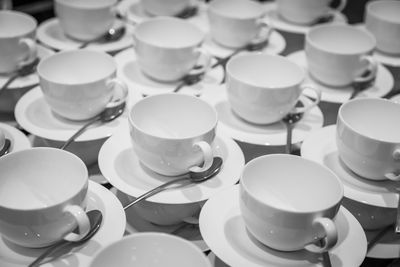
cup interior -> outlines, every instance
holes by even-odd
[[[117,0],[55,0],[56,3],[72,7],[84,9],[94,9],[108,7],[115,5],[117,2]]]
[[[400,105],[391,101],[382,99],[364,98],[366,99],[356,99],[343,104],[339,110],[339,117],[345,125],[361,135],[383,142],[389,142],[400,143],[400,125],[399,121],[400,115]]]
[[[303,81],[305,73],[298,65],[281,56],[269,55],[263,55],[259,53],[255,53],[253,54],[248,54],[235,57],[228,61],[227,70],[228,75],[237,80],[243,83],[255,86],[269,88],[273,89],[289,87],[294,85],[298,85]]]
[[[88,172],[86,166],[78,157],[71,153],[63,150],[52,148],[33,148],[15,152],[7,155],[0,158],[0,205],[9,209],[24,210],[41,209],[60,204],[74,196],[83,188],[87,182]]]
[[[367,12],[372,15],[382,20],[391,22],[399,24],[400,22],[400,2],[398,1],[372,1],[374,2],[370,2],[367,6]]]
[[[257,18],[262,16],[265,11],[262,6],[257,3],[252,1],[232,0],[215,0],[210,3],[209,8],[210,11],[220,16],[231,18],[240,19],[244,19]]]
[[[166,139],[175,139],[192,138],[208,132],[216,127],[217,121],[217,117],[216,112],[212,106],[202,100],[192,96],[176,94],[161,94],[147,97],[139,101],[131,108],[129,116],[130,123],[137,129],[149,135]]]
[[[265,204],[278,210],[282,210],[296,213],[317,212],[337,205],[341,200],[343,196],[343,188],[339,180],[330,170],[319,164],[296,156],[284,155],[267,155],[255,159],[248,163],[243,171],[241,179],[241,183],[245,191],[260,203]]]
[[[28,15],[21,12],[11,11],[0,11],[0,38],[6,38],[24,36],[32,32],[36,29],[37,25],[37,21],[32,17]]]
[[[37,69],[39,76],[50,82],[61,84],[70,85],[82,84],[94,82],[111,77],[116,71],[116,66],[113,58],[104,52],[92,51],[82,49],[84,50],[72,50],[58,53],[48,57],[40,62]]]

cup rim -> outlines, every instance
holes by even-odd
[[[379,6],[392,5],[397,5],[400,9],[400,2],[396,0],[386,0],[384,1],[372,1],[367,4],[366,9],[366,13],[367,17],[370,16],[372,16],[382,21],[396,24],[400,24],[400,21],[396,21],[389,18],[381,14],[374,9]]]
[[[75,8],[90,10],[101,9],[111,7],[116,5],[118,1],[119,0],[108,0],[111,2],[100,4],[95,5],[97,6],[82,5],[82,3],[78,4],[75,4],[79,1],[61,0],[54,0],[56,3],[62,5],[70,7]]]
[[[14,10],[0,10],[0,14],[4,14],[8,16],[12,16],[21,18],[32,23],[32,28],[24,32],[23,34],[19,33],[15,33],[8,36],[1,36],[0,34],[0,39],[13,38],[20,37],[30,33],[34,32],[38,26],[38,21],[32,16],[26,13]]]
[[[208,5],[207,10],[208,12],[213,13],[216,15],[220,17],[237,20],[246,20],[257,19],[261,18],[266,15],[267,11],[264,9],[262,5],[254,1],[247,1],[246,3],[255,7],[259,7],[258,12],[258,14],[256,14],[249,16],[237,17],[233,15],[225,13],[218,9],[214,7],[214,6],[218,4],[218,0],[214,0]],[[242,2],[244,1],[234,0],[229,0],[225,2],[231,3],[235,1],[238,2]]]

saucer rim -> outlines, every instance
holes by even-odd
[[[31,148],[32,146],[30,141],[28,137],[22,132],[18,129],[6,123],[2,122],[0,122],[0,128],[4,133],[6,137],[11,139],[12,147],[12,149],[8,152],[11,153],[22,150]]]

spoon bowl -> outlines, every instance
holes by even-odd
[[[4,89],[7,89],[12,82],[16,79],[20,77],[23,77],[33,73],[36,71],[36,68],[41,59],[37,58],[36,59],[29,63],[21,66],[15,73],[13,73],[3,85],[0,89],[0,92],[4,91]]]
[[[123,37],[126,31],[126,28],[124,27],[120,27],[118,28],[111,28],[104,34],[94,39],[87,41],[83,43],[78,47],[81,49],[87,47],[89,44],[94,43],[104,43],[117,41]]]

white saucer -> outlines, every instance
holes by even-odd
[[[58,50],[71,50],[76,49],[83,43],[72,39],[68,37],[64,34],[59,22],[58,18],[52,18],[43,22],[38,26],[37,33],[37,37],[40,42],[45,45],[53,49]],[[126,32],[124,36],[120,39],[116,41],[112,42],[104,43],[94,43],[87,46],[87,49],[91,49],[98,50],[106,52],[115,52],[126,48],[132,45],[133,43],[132,35],[133,31],[133,26],[126,24]],[[120,27],[123,23],[122,21],[117,19],[114,27]]]
[[[89,185],[87,203],[87,210],[98,209],[103,213],[103,221],[100,229],[89,241],[82,246],[75,249],[70,253],[52,262],[40,265],[44,267],[71,266],[87,266],[94,255],[103,247],[122,238],[126,224],[126,219],[125,214],[120,202],[112,193],[102,186],[90,181]],[[19,267],[26,266],[40,255],[46,248],[40,249],[24,248],[11,243],[0,236],[0,266],[5,267]]]
[[[279,54],[284,50],[286,46],[286,42],[283,36],[278,32],[277,31],[273,31],[270,37],[268,45],[263,49],[259,51],[267,54]],[[223,58],[228,56],[236,50],[234,49],[226,47],[225,47],[215,42],[212,38],[210,34],[208,34],[203,44],[203,47],[213,55],[217,57]]]
[[[309,252],[303,250],[295,252],[283,252],[271,249],[250,237],[246,229],[244,221],[241,215],[239,204],[239,185],[236,185],[223,191],[209,199],[203,207],[200,214],[200,230],[204,239],[214,253],[223,261],[231,266],[261,267],[274,266],[322,266],[322,255]],[[365,258],[367,244],[364,232],[357,220],[343,207],[341,207],[335,219],[338,230],[338,242],[334,248],[329,252],[333,267],[342,266],[359,266]]]
[[[398,94],[397,94],[391,97],[390,100],[391,100],[397,103],[400,103],[400,93]]]
[[[295,24],[285,20],[277,13],[276,8],[276,3],[272,2],[264,4],[267,11],[266,19],[265,19],[267,23],[269,23],[275,28],[283,31],[295,33],[303,34],[307,33],[312,26],[311,25],[307,25]],[[345,15],[339,12],[335,11],[334,12],[334,18],[332,22],[325,23],[328,24],[332,24],[336,23],[345,24],[347,23],[347,19]]]
[[[304,68],[307,72],[307,76],[304,83],[310,83],[315,85],[319,87],[322,91],[322,101],[336,103],[343,103],[349,100],[350,96],[353,92],[353,88],[349,87],[339,88],[334,88],[323,85],[319,83],[309,76],[307,69],[307,63],[306,56],[304,50],[303,50],[292,53],[286,57]],[[394,85],[394,80],[393,76],[389,70],[383,65],[379,64],[376,79],[375,84],[369,88],[361,92],[357,97],[382,97],[391,91]]]
[[[32,86],[38,83],[39,83],[39,78],[36,72],[33,73],[26,76],[20,77],[16,79],[11,83],[7,89],[15,89]],[[43,59],[55,53],[54,51],[47,48],[41,45],[37,45],[37,52],[38,58]],[[4,85],[9,78],[9,76],[1,75],[0,76],[0,87]]]
[[[176,86],[180,83],[180,81],[169,83],[162,83],[151,79],[141,71],[136,59],[136,55],[134,49],[130,48],[119,53],[114,56],[118,66],[118,76],[122,78],[127,84],[135,90],[139,90],[144,95],[151,95],[173,91]],[[214,84],[218,84],[222,81],[224,74],[223,66],[218,66],[218,67],[211,69],[199,83],[189,86],[183,87],[180,92],[193,95],[200,95],[205,88]]]
[[[27,136],[19,130],[5,123],[0,123],[0,130],[2,130],[6,138],[10,139],[11,143],[11,145],[9,153],[18,151],[30,148],[31,144]]]
[[[227,99],[226,90],[226,85],[208,87],[203,93],[201,98],[214,106],[217,111],[219,120],[218,129],[229,135],[234,139],[242,142],[260,145],[271,146],[286,145],[286,127],[283,121],[268,125],[260,125],[248,123],[240,118],[232,112],[230,105]],[[305,114],[303,118],[294,126],[292,136],[292,143],[295,144],[304,140],[311,131],[322,127],[323,123],[323,115],[319,107],[315,107]],[[312,101],[308,99],[308,98],[303,96],[302,98],[306,104]]]
[[[171,178],[157,174],[146,168],[141,164],[132,147],[129,132],[129,127],[126,125],[122,125],[117,132],[104,143],[99,153],[98,162],[101,172],[110,183],[119,190],[130,196],[136,197],[161,184],[171,180]],[[213,144],[214,155],[224,158],[223,166],[220,172],[216,176],[211,179],[201,183],[192,184],[184,187],[175,187],[161,192],[147,199],[152,202],[170,204],[179,204],[197,202],[205,200],[214,194],[225,188],[234,184],[238,181],[241,171],[244,166],[244,157],[242,152],[238,145],[230,138],[218,133]]]
[[[198,225],[186,225],[180,229],[181,225],[180,224],[176,225],[164,226],[157,225],[147,221],[137,214],[134,208],[130,208],[125,211],[126,213],[127,223],[125,235],[127,235],[138,232],[152,232],[173,233],[178,228],[176,235],[186,239],[192,242],[196,245],[203,251],[207,251],[208,247],[202,238]],[[122,204],[124,206],[130,202],[130,197],[118,190],[112,187],[111,191],[115,194]]]
[[[59,141],[65,141],[75,133],[87,121],[73,121],[64,119],[52,112],[49,106],[46,102],[40,87],[36,87],[24,95],[18,102],[15,108],[15,117],[20,126],[30,133],[43,138]],[[117,130],[119,125],[127,122],[127,107],[125,111],[119,118],[107,123],[97,124],[89,128],[80,136],[75,141],[86,141],[100,139],[111,135]],[[134,90],[129,91],[128,107],[143,97]]]

